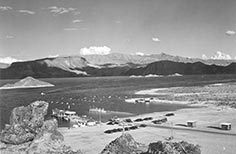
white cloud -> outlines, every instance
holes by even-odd
[[[142,56],[150,56],[150,54],[146,54],[142,52],[136,52],[135,55]]]
[[[12,7],[8,6],[0,6],[0,11],[3,11],[12,10]]]
[[[78,29],[76,28],[64,28],[65,31],[76,31]]]
[[[31,15],[35,14],[35,12],[28,10],[19,10],[20,13],[31,14]]]
[[[209,58],[204,54],[202,54],[202,59],[206,60],[207,59]]]
[[[0,57],[0,63],[11,64],[11,63],[20,61],[22,60],[18,60],[14,58],[10,57]]]
[[[14,37],[15,36],[7,35],[4,37],[7,39],[13,39]]]
[[[235,31],[229,30],[228,31],[227,30],[225,34],[231,36],[235,35],[236,33]]]
[[[76,20],[71,21],[74,23],[78,23],[83,21],[78,19]]]
[[[52,7],[49,7],[46,9],[50,10],[51,13],[53,13],[53,15],[59,15],[72,12],[73,13],[76,15],[80,12],[76,12],[76,8],[70,8],[72,7],[68,8],[54,6],[50,6]]]
[[[121,24],[121,21],[120,20],[116,20],[115,23],[117,24]]]
[[[160,39],[156,37],[155,37],[151,39],[155,42],[160,42]]]
[[[144,56],[145,54],[141,52],[136,52],[135,54],[140,56]]]
[[[79,15],[81,13],[79,11],[75,11],[74,14],[75,15]]]
[[[110,54],[111,49],[110,48],[106,46],[100,47],[93,46],[88,48],[87,47],[83,48],[80,49],[80,54],[83,55],[95,55],[93,54],[101,55],[105,55]]]
[[[230,55],[222,52],[221,51],[217,51],[214,56],[211,57],[211,59],[223,59],[228,60],[232,59]]]

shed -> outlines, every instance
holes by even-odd
[[[231,130],[231,123],[220,123],[222,131],[223,130]]]
[[[92,119],[89,119],[86,124],[88,125],[86,126],[95,126],[96,125],[96,121]]]
[[[187,121],[187,126],[190,127],[196,127],[196,121],[192,120],[188,120],[190,121]]]

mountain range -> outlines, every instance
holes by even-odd
[[[80,56],[82,55],[59,57],[39,59],[30,61],[19,62],[15,62],[8,66],[5,66],[0,69],[0,79],[8,79],[23,78],[29,76],[37,78],[65,77],[71,77],[94,76],[120,76],[143,75],[153,74],[162,75],[168,75],[172,74],[177,73],[184,75],[197,74],[236,74],[236,60],[218,60],[210,59],[206,60],[194,58],[189,58],[177,56],[174,56],[163,53],[151,55],[138,55],[115,53],[104,55],[88,55]]]

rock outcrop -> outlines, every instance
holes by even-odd
[[[157,141],[159,142],[151,143],[150,142],[149,147],[147,152],[141,154],[201,154],[200,146],[198,145],[194,145],[184,141],[178,142],[165,142]]]
[[[6,125],[4,130],[2,131],[1,136],[1,141],[5,143],[12,144],[21,144],[30,141],[32,141],[41,128],[44,122],[44,117],[47,113],[48,105],[48,103],[43,101],[37,101],[25,107],[23,106],[14,108],[12,111],[10,119],[10,125]]]
[[[46,153],[51,154],[81,154],[81,152],[79,151],[73,151],[70,147],[63,144],[64,139],[63,135],[59,132],[57,130],[57,123],[56,119],[52,119],[54,120],[49,120],[45,121],[40,131],[30,145],[26,150],[28,153],[26,154],[42,154]]]
[[[25,107],[21,106],[21,107],[14,108],[11,114],[10,121],[10,125],[6,125],[5,129],[1,132],[0,153],[3,154],[12,154],[10,153],[19,154],[83,154],[79,151],[74,151],[68,146],[64,145],[64,138],[62,134],[57,130],[58,127],[57,120],[55,119],[44,121],[44,117],[47,113],[48,103],[43,101],[37,101]]]
[[[200,146],[198,145],[191,144],[187,142],[183,141],[179,142],[164,142],[160,141],[152,143],[150,143],[148,147],[142,144],[135,141],[131,135],[126,133],[122,135],[107,145],[104,149],[100,154],[201,154]]]
[[[147,150],[147,146],[144,145],[135,141],[131,135],[127,133],[125,133],[107,145],[103,151],[99,154],[139,154]]]

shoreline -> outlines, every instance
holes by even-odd
[[[0,87],[0,90],[4,90],[13,89],[23,89],[32,88],[36,88],[49,87],[53,87],[56,85],[42,85],[40,86],[23,86],[9,87]]]
[[[173,111],[154,112],[120,118],[121,120],[126,119],[130,119],[133,121],[138,118],[142,118],[152,117],[154,121],[163,118],[167,118],[167,122],[160,124],[153,124],[151,119],[150,121],[133,122],[134,125],[144,124],[148,127],[126,131],[133,136],[136,141],[147,145],[150,143],[155,142],[159,140],[163,141],[173,135],[175,141],[179,141],[183,140],[194,144],[198,144],[201,146],[202,154],[212,154],[233,153],[236,149],[236,143],[231,143],[235,139],[236,131],[236,109],[226,105],[224,106],[217,106],[218,104],[214,100],[200,101],[196,97],[192,101],[188,100],[184,101],[178,100],[177,102],[181,102],[184,104],[192,106],[203,106],[199,108],[184,108]],[[119,125],[107,125],[103,122],[102,124],[92,127],[67,129],[69,128],[59,128],[59,131],[65,136],[65,142],[71,146],[71,147],[81,149],[83,153],[94,154],[98,153],[110,142],[121,135],[121,132],[109,134],[105,134],[104,131],[123,127]],[[229,90],[230,94],[236,85],[235,82],[232,84],[217,84],[217,83],[205,85],[202,87],[210,91],[216,92],[216,99],[218,96],[218,91],[220,88],[220,95],[223,90]],[[232,130],[220,130],[220,123],[227,123],[232,123]],[[180,88],[192,93],[189,89],[198,91],[200,86],[194,87],[187,87]],[[187,126],[187,121],[196,121],[196,127],[192,128]],[[178,90],[179,86],[174,88],[160,88],[163,90]],[[138,94],[136,98],[132,98],[131,100],[136,103],[135,100],[141,98]],[[156,103],[167,102],[166,100],[158,100],[158,98]],[[142,96],[142,98],[153,97],[147,94]],[[164,116],[170,112],[175,114],[172,116]],[[201,93],[207,100],[208,94]],[[193,95],[184,95],[184,98],[186,98]],[[223,93],[226,97],[230,96],[226,93]],[[176,102],[174,98],[170,103]],[[213,93],[208,95],[212,98]],[[233,94],[231,98],[236,98]],[[171,93],[175,93],[175,91],[171,91]],[[150,103],[155,103],[155,100]],[[201,95],[198,96],[202,99]],[[158,88],[152,88],[156,90]],[[89,146],[93,144],[93,147]]]
[[[152,125],[151,121],[139,122],[135,122],[135,124],[141,124],[143,123],[148,125],[147,127],[128,131],[135,139],[137,141],[146,144],[160,140],[164,140],[170,136],[170,129],[171,123],[174,128],[183,128],[183,130],[174,130],[174,140],[185,140],[193,143],[198,144],[202,147],[202,153],[209,154],[217,154],[214,152],[209,152],[209,150],[212,150],[213,146],[209,149],[209,143],[214,142],[215,138],[221,134],[214,134],[215,132],[219,132],[228,133],[227,135],[220,135],[224,138],[235,138],[235,136],[228,135],[228,134],[236,134],[236,127],[234,127],[230,131],[225,131],[211,128],[207,128],[207,126],[218,126],[220,122],[226,122],[223,120],[228,119],[227,122],[231,122],[233,126],[236,126],[236,120],[232,117],[235,117],[236,115],[235,109],[228,108],[222,109],[219,107],[212,106],[208,106],[204,108],[194,108],[180,109],[173,112],[175,115],[168,118],[167,122],[156,126],[161,126],[161,128],[156,128],[154,123]],[[104,131],[109,129],[120,128],[122,126],[114,125],[107,125],[103,122],[101,125],[97,125],[92,127],[82,127],[69,129],[64,127],[57,128],[63,134],[66,143],[76,149],[80,149],[84,152],[90,154],[95,154],[102,150],[106,145],[117,137],[121,135],[121,133],[104,134]],[[137,118],[153,117],[153,119],[157,119],[164,116],[168,112],[158,112],[150,113],[134,116],[122,118],[120,119],[125,119],[129,118],[133,120]],[[175,125],[179,123],[185,124],[187,120],[197,120],[197,128],[188,128]],[[236,143],[229,143],[229,140],[220,140],[218,145],[224,146],[229,145],[229,147],[233,148],[232,144],[236,144]],[[186,129],[195,129],[204,131],[209,131],[214,132],[210,133],[193,131],[189,131]],[[217,151],[222,152],[222,148]],[[202,143],[208,141],[208,144]],[[93,145],[92,149],[89,145]],[[150,127],[149,125],[153,126],[155,127]]]

